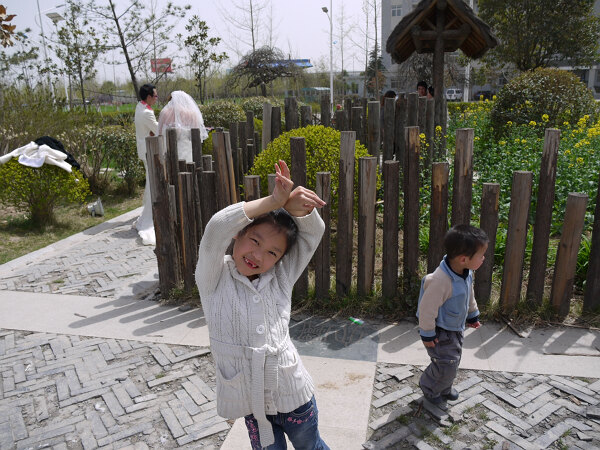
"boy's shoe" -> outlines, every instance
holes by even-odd
[[[441,397],[443,396],[431,397],[429,397],[424,395],[424,397],[428,402],[432,404],[437,405],[441,404],[444,400],[445,399]]]
[[[445,394],[441,394],[441,398],[442,397],[447,400],[453,401],[458,399],[459,398],[459,394],[457,390],[451,387],[449,392]]]

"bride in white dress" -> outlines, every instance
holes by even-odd
[[[163,136],[164,149],[166,149],[166,130],[169,128],[177,128],[177,143],[178,159],[184,159],[188,162],[193,162],[191,135],[191,128],[199,128],[200,134],[201,141],[204,141],[208,136],[199,107],[192,97],[183,91],[173,91],[167,104],[160,113],[158,124],[158,133]],[[155,245],[156,241],[154,229],[154,225],[151,214],[152,208],[150,195],[144,197],[144,209],[140,218],[137,224],[138,233],[145,245]],[[140,224],[142,218],[146,219]],[[149,214],[145,213],[149,210]]]

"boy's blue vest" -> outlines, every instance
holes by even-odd
[[[478,309],[469,314],[468,312],[469,306],[469,298],[473,281],[473,271],[469,269],[469,274],[465,279],[453,272],[448,266],[445,255],[439,266],[442,270],[450,279],[452,283],[452,292],[451,297],[446,300],[439,309],[436,321],[436,326],[450,331],[464,331],[466,319],[479,315]],[[435,330],[419,330],[421,335],[425,337],[430,337],[435,336]],[[425,278],[422,279],[418,304],[420,305],[424,290],[423,289]],[[419,315],[419,307],[417,310],[417,318]]]

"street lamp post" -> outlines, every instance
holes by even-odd
[[[47,62],[48,58],[47,49],[44,31],[43,26],[42,11],[40,11],[39,0],[36,0],[38,12],[39,21],[39,25],[41,30],[41,34],[45,59]],[[48,83],[50,87],[53,99],[55,95],[54,87],[50,79],[50,75],[48,72]],[[63,6],[65,5],[61,4],[54,7],[48,9],[43,12],[46,12]]]
[[[322,7],[322,11],[326,13],[329,19],[330,25],[330,113],[332,117],[334,112],[333,103],[333,32],[332,9],[332,0],[330,0],[330,5],[329,9],[326,7]]]
[[[59,14],[55,12],[51,12],[46,14],[47,17],[51,19],[58,33],[58,30],[57,23],[63,20],[65,20],[65,18]],[[63,81],[65,92],[65,96],[67,104],[67,109],[69,106],[69,95],[67,87],[66,75],[66,71],[63,71]]]

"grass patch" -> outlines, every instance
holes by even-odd
[[[58,206],[55,210],[56,224],[40,228],[34,226],[24,213],[13,209],[0,206],[0,265],[56,242],[125,213],[142,205],[143,190],[139,189],[135,197],[129,198],[119,194],[107,194],[102,197],[102,201],[106,215],[102,217],[91,217],[85,205]]]

